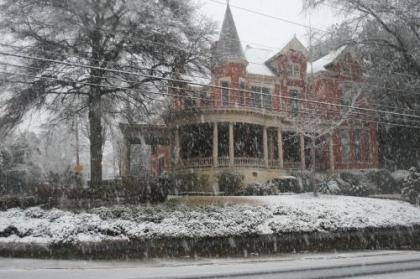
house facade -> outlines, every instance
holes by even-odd
[[[122,175],[130,175],[130,145],[140,143],[152,144],[151,169],[156,176],[165,171],[180,173],[192,172],[210,178],[210,189],[196,189],[202,191],[217,191],[217,176],[224,171],[235,171],[243,174],[247,182],[265,182],[275,178],[288,175],[294,170],[314,169],[318,171],[329,172],[344,170],[378,168],[378,158],[377,125],[371,116],[369,100],[363,95],[363,81],[362,72],[356,56],[350,49],[344,46],[311,63],[307,48],[295,37],[282,49],[277,51],[249,46],[243,49],[229,5],[227,7],[219,40],[214,45],[210,83],[201,86],[186,84],[175,89],[171,98],[172,110],[162,125],[120,125],[125,141],[122,157]]]

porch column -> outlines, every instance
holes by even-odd
[[[234,133],[233,128],[234,130],[233,123],[229,123],[229,165],[232,166],[234,165]]]
[[[121,167],[120,174],[122,177],[126,177],[130,175],[130,146],[131,146],[129,142],[126,138],[124,138],[121,151],[121,159],[120,157],[121,163]]]
[[[213,147],[213,151],[212,155],[213,159],[213,165],[214,167],[218,167],[218,124],[216,121],[213,125],[213,142],[212,140]]]
[[[284,167],[283,150],[283,143],[282,136],[282,132],[281,128],[278,128],[277,131],[277,136],[278,142],[277,140],[278,148],[278,154],[279,166],[282,170]]]
[[[179,163],[180,155],[180,142],[179,133],[179,129],[178,126],[175,130],[175,141],[174,156],[174,160],[176,167]]]
[[[269,167],[268,154],[268,141],[267,128],[265,125],[263,128],[263,148],[264,164],[267,169]]]
[[[305,154],[305,148],[304,135],[302,134],[300,134],[300,149],[301,165],[301,169],[304,170],[306,169]]]
[[[330,169],[331,173],[334,173],[335,171],[335,166],[334,149],[334,145],[333,134],[329,135],[329,155]]]

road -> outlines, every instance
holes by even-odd
[[[166,260],[130,261],[113,262],[105,261],[79,261],[16,259],[0,258],[0,279],[27,279],[31,278],[54,279],[77,279],[81,278],[94,279],[145,279],[168,278],[184,279],[197,278],[233,278],[237,279],[244,278],[326,278],[389,279],[393,278],[403,279],[420,278],[420,252],[406,251],[377,251],[373,252],[338,253],[330,254],[290,254],[273,257],[257,257],[242,259],[196,259]]]

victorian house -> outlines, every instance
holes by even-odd
[[[157,175],[164,171],[180,173],[191,172],[209,177],[213,185],[211,189],[196,189],[200,191],[212,191],[220,173],[224,171],[235,171],[243,174],[247,182],[264,182],[290,174],[292,170],[314,169],[324,172],[334,172],[342,170],[377,168],[378,164],[377,126],[369,114],[369,100],[364,97],[358,84],[363,84],[362,73],[356,55],[348,48],[344,46],[315,61],[311,61],[308,51],[296,37],[278,51],[248,46],[243,49],[229,5],[227,7],[220,37],[213,47],[213,63],[211,71],[211,83],[202,86],[188,85],[172,99],[172,111],[163,125],[120,125],[125,141],[122,164],[122,175],[130,175],[130,144],[144,143],[152,145],[151,170]]]

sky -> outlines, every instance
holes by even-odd
[[[302,11],[302,0],[230,0],[232,12],[243,46],[250,45],[269,48],[280,49],[290,41],[295,34],[307,47],[308,43],[308,28],[299,26],[239,9],[233,6],[237,6],[257,12],[299,23],[323,30],[327,30],[329,26],[340,22],[342,19],[333,8],[325,6],[309,13]],[[226,7],[226,0],[198,0],[202,7],[202,13],[218,23],[218,30],[220,30],[222,23]]]

